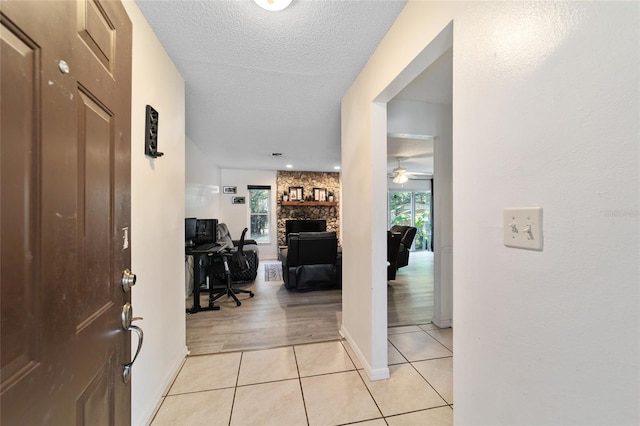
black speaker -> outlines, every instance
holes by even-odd
[[[159,114],[154,108],[147,104],[146,109],[145,144],[145,155],[155,158],[160,157],[164,155],[164,153],[158,151],[157,146],[158,128]]]

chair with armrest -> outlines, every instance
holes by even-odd
[[[217,241],[226,240],[230,241],[235,246],[239,245],[240,240],[233,240],[230,233],[229,229],[225,223],[217,223]],[[252,239],[245,239],[244,242],[245,246],[250,245],[257,245],[256,241]]]
[[[411,247],[417,231],[417,227],[398,225],[393,225],[390,230],[392,232],[398,232],[401,234],[401,238],[399,250],[397,260],[397,269],[408,265],[410,249]]]
[[[285,287],[290,290],[304,291],[341,288],[341,263],[338,255],[337,236],[335,232],[302,232],[289,234],[288,246],[279,253],[282,260],[283,276]]]
[[[218,223],[217,228],[217,243],[222,244],[226,244],[227,246],[237,248],[242,241],[243,245],[243,251],[247,259],[249,265],[249,269],[241,269],[232,263],[230,264],[231,272],[231,277],[233,282],[250,282],[255,280],[257,275],[257,271],[259,264],[259,250],[256,241],[252,239],[244,239],[245,231],[243,231],[243,234],[240,240],[232,240],[229,229],[225,223]]]
[[[401,241],[402,234],[398,232],[387,231],[387,280],[395,280],[398,267],[398,257]]]
[[[251,268],[247,255],[243,249],[244,247],[245,235],[248,229],[244,228],[237,246],[233,247],[228,247],[226,251],[213,257],[210,269],[211,273],[210,277],[214,279],[223,280],[226,286],[218,290],[212,289],[210,293],[210,299],[209,304],[212,305],[214,301],[226,295],[235,301],[238,307],[242,304],[235,294],[246,293],[251,297],[255,297],[253,291],[238,289],[232,287],[232,277],[233,273],[241,273]]]

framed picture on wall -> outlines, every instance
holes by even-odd
[[[223,186],[223,193],[226,194],[236,194],[237,192],[237,187],[235,186]]]
[[[289,199],[292,201],[300,201],[304,200],[303,187],[289,187]]]
[[[245,204],[245,197],[243,196],[235,196],[237,197],[232,197],[232,204]]]
[[[326,188],[313,188],[313,197],[314,201],[326,201],[327,199],[327,192]]]

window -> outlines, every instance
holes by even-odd
[[[414,192],[414,225],[417,229],[414,245],[415,250],[431,250],[432,236],[431,209],[431,191],[427,192]]]
[[[394,225],[415,226],[417,230],[413,245],[413,250],[432,250],[432,229],[431,202],[431,191],[390,191],[388,200],[389,210],[389,228]]]
[[[270,211],[271,191],[270,186],[248,186],[250,202],[250,218],[249,235],[246,239],[253,239],[258,243],[270,243],[270,237],[269,233],[270,223],[269,225]]]

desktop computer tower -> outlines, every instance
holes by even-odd
[[[215,243],[217,239],[217,229],[218,219],[197,219],[196,224],[196,245]]]
[[[218,219],[197,219],[196,224],[196,246],[215,243],[217,239],[217,229]],[[206,282],[206,275],[209,259],[208,260],[205,255],[202,259],[204,263],[196,262],[195,267],[200,267],[200,281],[199,285],[204,285]]]

